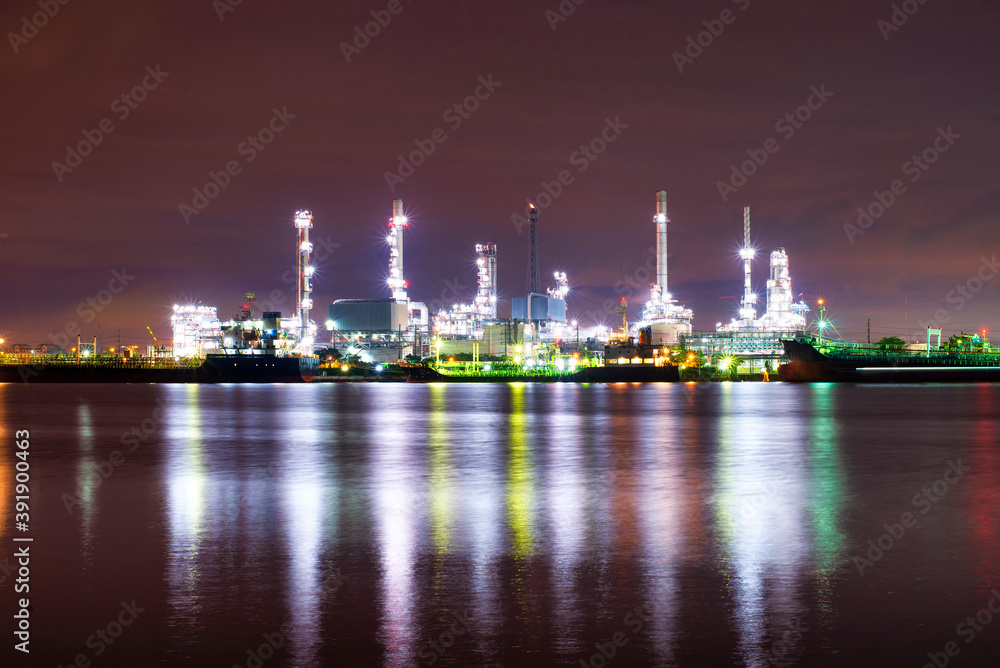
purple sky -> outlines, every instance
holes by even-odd
[[[167,340],[169,307],[177,301],[202,300],[228,317],[239,308],[244,290],[283,291],[287,315],[294,298],[280,277],[295,262],[292,213],[308,207],[317,217],[313,236],[339,245],[317,272],[314,319],[322,323],[334,298],[387,297],[385,227],[395,196],[404,199],[410,218],[405,259],[411,299],[435,303],[470,299],[474,290],[473,245],[497,241],[502,299],[524,294],[528,239],[510,219],[565,169],[574,179],[540,216],[540,255],[543,277],[558,269],[570,274],[570,317],[612,322],[603,304],[627,291],[633,316],[647,298],[656,190],[668,190],[670,210],[670,290],[695,313],[696,330],[732,317],[743,282],[737,257],[743,206],[751,205],[759,257],[782,245],[790,255],[794,289],[811,302],[826,297],[832,320],[846,337],[863,339],[866,317],[877,335],[911,332],[940,312],[946,333],[998,324],[997,281],[981,258],[999,257],[1000,5],[993,0],[929,0],[885,39],[894,4],[888,1],[806,2],[673,2],[588,0],[552,29],[557,0],[485,3],[401,1],[402,10],[348,63],[340,46],[389,2],[243,2],[221,20],[212,2],[68,3],[28,40],[10,40],[39,5],[17,0],[0,9],[3,109],[0,335],[9,341],[40,342],[76,321],[87,338],[101,330],[107,344],[118,328],[128,343],[147,342],[146,325]],[[232,159],[241,171],[188,225],[178,208]],[[384,175],[439,127],[448,138],[393,193]],[[779,149],[725,202],[717,184],[772,137]],[[852,240],[844,229],[898,178],[905,190],[879,220]],[[56,174],[53,165],[107,117],[115,127],[72,172]],[[296,116],[250,164],[237,147],[270,122],[275,107]],[[599,136],[609,117],[628,126],[583,173],[573,153]],[[730,22],[702,53],[679,69],[673,57],[725,10]],[[476,90],[481,76],[501,83],[457,129],[442,115]],[[940,127],[960,135],[915,182],[903,164],[933,145]],[[808,101],[813,86],[833,93],[792,135],[776,122]],[[98,296],[122,267],[135,278],[94,318],[78,305]],[[154,88],[131,110],[115,100],[145,79]],[[766,260],[755,264],[755,284],[763,296]],[[157,66],[168,75],[157,85],[146,73]]]

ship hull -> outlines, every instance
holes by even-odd
[[[794,382],[916,383],[945,383],[1000,382],[1000,364],[983,364],[972,358],[937,354],[931,357],[869,354],[857,359],[844,359],[822,354],[809,343],[788,340],[783,342],[789,361],[778,368],[778,372],[783,381]]]
[[[569,376],[569,380],[576,382],[611,383],[624,382],[680,382],[679,370],[677,366],[613,365],[609,366],[584,368]]]
[[[0,382],[47,383],[293,383],[311,382],[318,373],[318,361],[314,358],[279,357],[256,355],[209,355],[200,366],[153,367],[124,363],[119,365],[58,363],[31,365],[0,365]]]

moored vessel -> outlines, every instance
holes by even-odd
[[[777,369],[783,381],[798,382],[932,383],[982,382],[1000,382],[1000,354],[932,351],[913,352],[881,349],[868,345],[843,342],[821,342],[806,338],[782,340],[788,361]]]

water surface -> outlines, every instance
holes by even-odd
[[[780,666],[922,666],[955,641],[949,666],[989,666],[1000,656],[1000,621],[959,626],[987,605],[1000,585],[1000,468],[997,455],[1000,388],[990,385],[912,386],[746,384],[578,385],[549,384],[224,386],[0,385],[0,564],[13,564],[14,536],[31,535],[31,665],[70,665],[79,654],[96,666]],[[30,429],[31,525],[26,535],[14,526],[15,430]],[[14,574],[0,584],[4,665],[28,665],[13,648]]]

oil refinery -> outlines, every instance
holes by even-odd
[[[558,268],[544,270],[538,243],[543,232],[537,207],[529,205],[528,229],[523,294],[510,298],[510,317],[499,317],[499,259],[519,256],[516,250],[501,251],[495,241],[484,241],[473,245],[476,292],[449,304],[435,304],[436,312],[410,296],[415,291],[405,276],[405,237],[410,223],[402,199],[393,199],[385,233],[387,272],[383,286],[373,286],[374,295],[340,296],[328,304],[325,328],[313,322],[314,296],[311,234],[316,221],[311,211],[303,209],[293,213],[296,299],[292,314],[258,308],[254,292],[245,292],[238,312],[223,320],[216,305],[176,303],[170,316],[173,342],[148,345],[145,355],[121,346],[114,359],[153,360],[160,364],[213,358],[238,359],[231,365],[239,371],[242,358],[256,358],[266,366],[277,366],[267,360],[285,358],[314,359],[316,349],[356,364],[382,365],[433,359],[437,370],[447,376],[568,376],[597,379],[592,369],[605,366],[622,378],[655,379],[661,367],[690,367],[693,355],[710,364],[726,359],[725,368],[743,366],[751,373],[769,371],[782,354],[782,340],[804,334],[809,306],[794,297],[786,249],[778,247],[771,252],[764,313],[758,316],[752,269],[757,254],[752,242],[749,206],[743,210],[743,243],[738,253],[743,266],[743,293],[735,317],[712,332],[693,331],[693,311],[679,303],[669,288],[667,191],[655,194],[655,277],[638,321],[629,324],[625,298],[617,312],[621,318],[621,330],[596,327],[580,340],[581,323],[567,318],[572,292],[568,273]],[[96,339],[91,351],[84,342],[62,355],[102,357]],[[315,372],[305,368],[303,378]],[[544,286],[543,276],[552,277]]]

